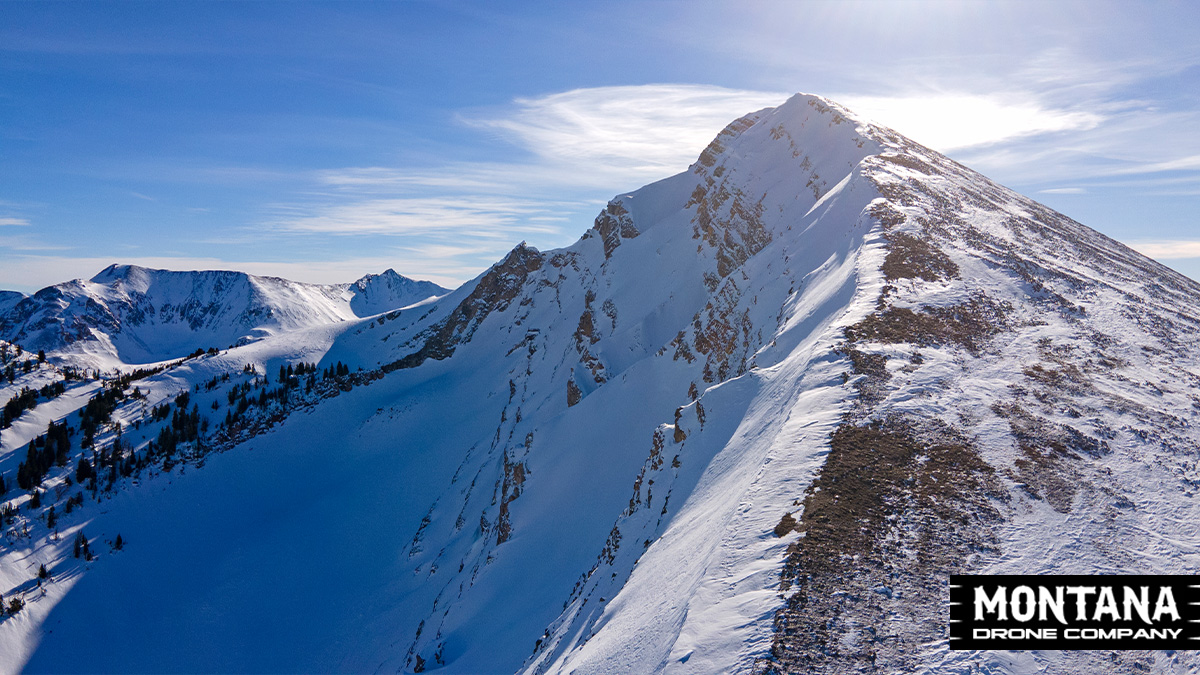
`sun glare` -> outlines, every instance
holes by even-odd
[[[1089,112],[1049,109],[1030,99],[1020,100],[1014,97],[948,94],[896,97],[833,97],[852,110],[866,116],[876,123],[890,127],[914,140],[940,151],[945,151],[983,145],[1041,133],[1092,128],[1100,122],[1100,116]]]

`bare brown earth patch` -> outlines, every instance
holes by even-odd
[[[980,293],[967,302],[944,307],[924,306],[919,311],[898,307],[890,307],[872,314],[844,330],[849,341],[873,341],[887,343],[910,343],[921,346],[934,346],[955,344],[978,353],[989,339],[1004,329],[1009,308]]]
[[[1014,463],[1015,469],[1013,477],[1026,494],[1036,499],[1043,499],[1058,512],[1067,513],[1072,509],[1077,492],[1081,486],[1080,479],[1072,464],[1072,460],[1101,457],[1110,451],[1106,441],[1091,437],[1068,425],[1050,422],[1014,403],[992,405],[993,412],[1007,421],[1021,455]]]
[[[885,234],[889,244],[889,251],[881,268],[887,280],[919,278],[930,282],[956,278],[959,271],[958,266],[942,251],[923,239],[902,233]]]
[[[945,626],[944,587],[948,573],[968,570],[977,554],[995,552],[998,543],[986,524],[1001,519],[992,501],[1006,498],[994,472],[960,433],[946,426],[920,431],[901,419],[863,426],[844,424],[833,433],[828,460],[804,497],[802,517],[794,527],[784,519],[775,530],[776,535],[797,529],[803,534],[789,547],[780,589],[792,592],[774,620],[776,632],[771,657],[756,664],[759,673],[894,672],[913,665],[921,636],[942,635]]]

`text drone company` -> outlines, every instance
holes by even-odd
[[[1103,640],[1107,641],[1127,639],[1144,640],[1164,640],[1177,638],[1183,633],[1182,629],[1107,629],[1091,628],[1087,629],[1072,628],[1061,630],[1061,638],[1069,640]],[[994,628],[976,628],[971,631],[974,640],[1060,640],[1060,630],[1055,628],[1035,629],[1016,628],[1012,629]]]
[[[1200,604],[1200,578],[1187,576],[954,576],[950,585],[950,646],[955,649],[1200,649],[1200,635],[1195,635],[1200,616],[1192,616]]]

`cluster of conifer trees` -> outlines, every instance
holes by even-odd
[[[280,366],[278,373],[279,386],[272,388],[268,379],[264,378],[259,386],[259,381],[242,383],[231,388],[227,395],[229,406],[222,426],[228,429],[233,429],[244,423],[244,414],[252,405],[264,410],[271,402],[278,401],[281,406],[286,405],[290,391],[299,388],[303,381],[306,392],[311,390],[317,383],[319,373],[321,381],[338,380],[350,375],[349,365],[339,362],[321,370],[313,363],[286,364]],[[251,366],[247,365],[243,372],[255,372]],[[257,386],[257,394],[251,394]]]
[[[18,374],[27,374],[31,372],[40,364],[45,363],[45,353],[41,349],[37,354],[37,360],[30,358],[18,362],[17,357],[21,357],[22,351],[20,347],[16,345],[15,356],[11,358],[8,343],[0,344],[0,363],[4,363],[4,369],[0,375],[11,383],[15,380]]]
[[[9,428],[24,411],[35,408],[39,397],[49,400],[65,393],[66,387],[64,381],[58,381],[46,385],[37,390],[24,387],[6,402],[0,415],[0,429]]]
[[[208,423],[207,418],[201,418],[197,405],[193,404],[189,412],[188,407],[191,398],[189,392],[183,392],[176,397],[170,423],[161,429],[156,440],[151,442],[147,448],[147,454],[152,457],[156,455],[160,455],[168,458],[174,455],[180,443],[193,442],[198,441],[202,433],[207,431]]]
[[[97,437],[105,426],[111,424],[115,410],[126,398],[143,398],[137,388],[130,394],[125,393],[131,381],[159,372],[160,367],[136,371],[113,378],[79,410],[79,450],[92,449],[78,455],[73,471],[64,478],[66,486],[78,484],[81,489],[61,503],[51,503],[43,515],[47,527],[56,531],[60,515],[70,513],[84,503],[84,491],[111,491],[122,477],[136,476],[145,468],[161,463],[164,470],[170,470],[183,443],[195,443],[195,450],[188,456],[202,456],[208,449],[203,442],[210,422],[192,401],[192,392],[184,391],[172,400],[151,408],[148,422],[165,422],[141,452],[124,442],[120,425],[116,425],[116,436],[111,443],[99,444]],[[349,385],[350,367],[340,361],[323,369],[311,362],[280,366],[277,386],[273,387],[267,377],[259,378],[253,366],[248,364],[242,371],[256,376],[253,380],[236,384],[228,391],[229,408],[222,426],[229,428],[242,424],[244,415],[252,405],[266,411],[276,400],[282,412],[286,411],[290,392],[301,387],[310,392],[322,381],[344,389]],[[77,431],[64,421],[50,423],[46,432],[31,441],[16,476],[16,485],[30,493],[29,510],[44,509],[43,500],[54,495],[39,488],[53,467],[68,467],[73,457],[72,440]],[[38,395],[55,396],[65,392],[65,385],[60,380],[38,392],[26,388],[4,409],[5,419],[15,419],[23,411],[35,406]],[[76,535],[75,556],[89,560],[94,556],[87,539],[81,532]],[[11,524],[18,517],[16,509],[9,503],[0,508],[0,524]],[[227,373],[195,387],[196,391],[210,391],[230,379]],[[0,474],[0,496],[6,491],[5,477]],[[213,410],[220,409],[219,401],[213,401]]]
[[[96,433],[102,425],[108,423],[119,402],[125,399],[125,383],[121,381],[115,381],[105,386],[100,393],[92,397],[80,412],[80,426],[82,433],[81,448],[93,447]]]
[[[51,421],[46,432],[29,443],[25,461],[18,466],[17,483],[22,490],[29,490],[41,484],[42,480],[48,471],[56,464],[61,467],[66,467],[71,444],[70,431],[65,422],[57,424]]]

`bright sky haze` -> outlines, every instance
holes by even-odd
[[[235,269],[314,282],[348,281],[387,268],[452,287],[476,275],[523,239],[542,249],[570,244],[581,235],[608,198],[684,170],[719,130],[734,118],[804,91],[827,96],[1194,277],[1200,275],[1200,5],[1184,2],[903,2],[897,1],[679,2],[0,2],[0,288],[29,292],[70,278],[87,278],[114,262],[178,269]]]

